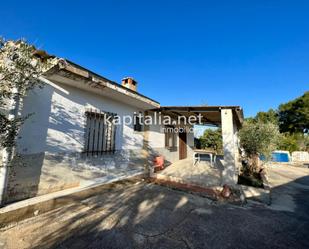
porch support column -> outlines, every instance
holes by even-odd
[[[238,150],[237,146],[238,142],[237,135],[237,128],[233,120],[233,114],[232,109],[222,109],[221,112],[222,135],[223,141],[224,163],[223,162],[224,168],[222,175],[222,183],[229,185],[235,185],[237,182],[237,178]]]

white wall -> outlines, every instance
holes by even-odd
[[[58,84],[57,88],[47,85],[42,89],[37,89],[31,92],[24,102],[23,114],[30,113],[34,114],[25,121],[20,133],[20,138],[18,142],[18,152],[24,154],[30,154],[44,152],[56,153],[63,152],[67,153],[82,152],[84,147],[85,117],[85,110],[90,108],[115,113],[121,116],[128,115],[133,116],[133,112],[141,111],[136,108],[129,105],[122,104],[113,100],[68,86]],[[118,125],[116,131],[116,150],[134,149],[141,149],[143,144],[143,133],[133,132],[133,126],[126,126]]]

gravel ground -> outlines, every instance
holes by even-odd
[[[274,202],[270,207],[252,202],[243,207],[216,203],[204,198],[144,182],[116,184],[112,189],[106,190],[99,195],[86,199],[78,204],[65,206],[47,213],[31,218],[7,228],[2,229],[0,235],[0,248],[19,248],[58,248],[62,249],[83,248],[221,248],[309,248],[309,197],[309,170],[290,167],[288,169],[277,167],[269,169],[270,181],[273,185],[272,197]]]

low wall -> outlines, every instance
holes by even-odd
[[[69,188],[79,186],[88,181],[104,177],[107,175],[117,175],[124,171],[137,170],[144,171],[145,160],[142,156],[142,150],[120,150],[112,154],[108,154],[88,156],[78,153],[67,154],[61,153],[56,154],[42,153],[22,155],[15,156],[13,160],[13,166],[9,168],[9,178],[6,197],[6,203],[9,203]]]
[[[295,163],[309,163],[309,153],[305,151],[295,151],[293,152],[292,153],[292,162]]]

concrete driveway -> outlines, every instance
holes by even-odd
[[[12,227],[1,230],[0,238],[0,248],[99,248],[264,248],[309,248],[309,194],[309,170],[294,168],[285,169],[281,166],[277,168],[269,168],[270,180],[273,185],[273,199],[274,203],[270,208],[261,204],[251,203],[243,207],[213,203],[207,199],[155,185],[142,182],[134,184],[120,183],[96,196],[89,198],[78,204],[66,206],[45,214],[24,221]]]

